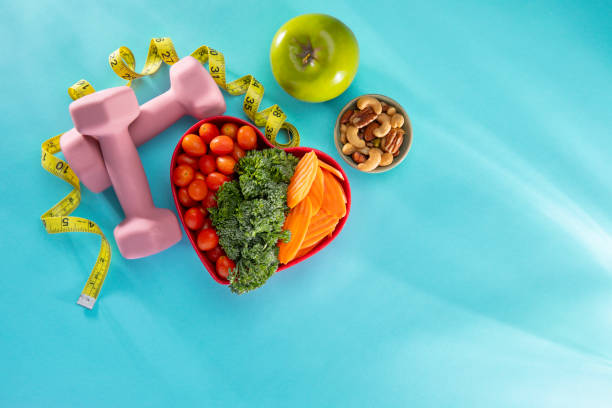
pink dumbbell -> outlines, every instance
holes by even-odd
[[[99,143],[109,177],[126,217],[113,231],[119,250],[124,257],[130,259],[144,257],[161,251],[177,243],[181,238],[181,231],[176,218],[172,211],[154,206],[148,182],[133,139],[129,132],[129,127],[142,112],[132,88],[122,86],[97,92],[82,98],[70,104],[69,109],[76,131],[88,135]]]
[[[171,88],[166,92],[144,103],[140,108],[140,114],[129,126],[129,132],[135,145],[139,146],[151,139],[185,115],[191,115],[199,120],[225,112],[225,102],[219,88],[202,64],[193,57],[189,56],[182,59],[170,68],[170,78]],[[60,137],[60,145],[65,158],[83,184],[93,192],[100,192],[112,185],[97,142],[92,138],[84,135],[73,128]]]

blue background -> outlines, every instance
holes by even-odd
[[[8,407],[123,406],[442,407],[612,407],[612,224],[611,53],[610,3],[605,1],[408,2],[311,0],[300,5],[294,2],[133,2],[2,1],[2,169],[0,309],[0,405]],[[108,67],[107,55],[123,44],[133,49],[140,69],[153,36],[171,36],[181,57],[205,43],[225,53],[229,79],[251,72],[265,85],[264,107],[278,102],[301,132],[303,145],[321,148],[339,160],[331,135],[337,112],[350,98],[373,91],[401,101],[414,125],[414,145],[407,159],[394,171],[379,175],[360,174],[343,163],[352,186],[354,208],[340,237],[316,257],[272,278],[262,289],[237,297],[209,278],[187,240],[158,255],[128,262],[115,251],[109,275],[93,312],[75,305],[99,248],[99,237],[87,234],[47,235],[37,217],[69,191],[69,186],[40,169],[40,142],[71,127],[66,87],[84,77],[99,89],[123,84]],[[354,30],[361,49],[361,65],[352,86],[337,99],[321,104],[306,104],[290,98],[274,81],[267,56],[274,32],[291,17],[308,12],[325,12],[338,17]],[[192,120],[184,118],[140,150],[157,206],[173,207],[167,173],[173,146]],[[109,237],[123,216],[112,191],[96,195],[84,190],[82,204],[74,214],[96,220]],[[154,77],[136,81],[134,87],[141,103],[168,89],[166,65]],[[228,114],[243,117],[240,97],[227,97]]]

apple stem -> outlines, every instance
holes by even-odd
[[[312,44],[309,39],[308,43],[305,44],[298,42],[301,48],[301,52],[297,55],[301,58],[301,61],[304,67],[308,65],[317,60],[317,49],[312,47]]]

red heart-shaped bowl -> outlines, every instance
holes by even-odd
[[[315,149],[304,147],[294,147],[285,149],[285,151],[299,157],[313,150],[318,158],[338,170],[345,179],[340,181],[347,199],[346,208],[346,214],[338,223],[331,236],[325,238],[314,248],[306,254],[293,260],[287,264],[278,266],[277,272],[286,269],[311,257],[328,245],[341,231],[348,217],[351,205],[351,192],[347,176],[341,167],[335,160],[325,153]],[[186,227],[184,217],[184,213],[188,208],[184,207],[179,201],[177,196],[178,188],[172,183],[172,172],[176,165],[177,156],[183,152],[181,145],[182,137],[177,144],[172,156],[170,168],[170,182],[174,200],[180,220],[195,251],[198,255],[202,263],[215,281],[221,284],[229,284],[228,280],[218,276],[215,269],[215,264],[207,258],[206,254],[199,249],[196,244],[197,236],[197,231],[193,231]],[[186,131],[183,137],[188,134],[197,134],[201,125],[205,123],[211,123],[220,128],[225,123],[235,123],[238,127],[247,125],[254,128],[258,138],[258,145],[257,149],[275,148],[264,136],[261,131],[251,124],[238,118],[227,116],[216,116],[199,121]]]

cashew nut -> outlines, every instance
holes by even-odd
[[[343,145],[342,150],[343,154],[347,155],[351,155],[356,151],[362,154],[367,155],[369,154],[370,148],[366,146],[365,146],[361,148],[357,148],[350,143],[347,143]]]
[[[343,144],[347,142],[346,138],[346,134],[347,126],[344,124],[343,123],[340,127],[340,133],[341,141]]]
[[[370,149],[368,159],[363,163],[358,164],[358,169],[362,171],[368,172],[374,170],[380,163],[382,155],[382,151],[378,148]]]
[[[386,166],[392,163],[393,161],[393,154],[388,152],[386,152],[382,154],[381,160],[379,164],[379,166]]]
[[[395,114],[397,112],[395,107],[389,107],[386,111],[387,115],[391,116]]]
[[[357,148],[361,148],[365,147],[365,142],[364,140],[359,138],[358,135],[358,128],[357,128],[353,126],[349,126],[347,129],[346,134],[348,142]]]
[[[377,115],[381,114],[382,112],[382,106],[380,102],[375,98],[370,96],[364,96],[360,98],[359,98],[357,102],[357,107],[361,110],[365,109],[366,107],[370,106]]]
[[[368,155],[370,150],[370,147],[366,146],[365,147],[357,149],[357,151],[365,155]]]
[[[404,123],[404,119],[403,115],[399,114],[400,113],[396,113],[391,117],[390,122],[392,127],[394,128],[398,128],[402,127]]]
[[[356,150],[356,148],[352,145],[353,144],[347,143],[343,145],[342,149],[342,153],[346,155],[352,155]]]
[[[385,113],[381,113],[377,118],[377,120],[380,124],[380,126],[373,130],[374,137],[375,136],[380,138],[385,136],[391,129],[390,117],[386,114]]]

